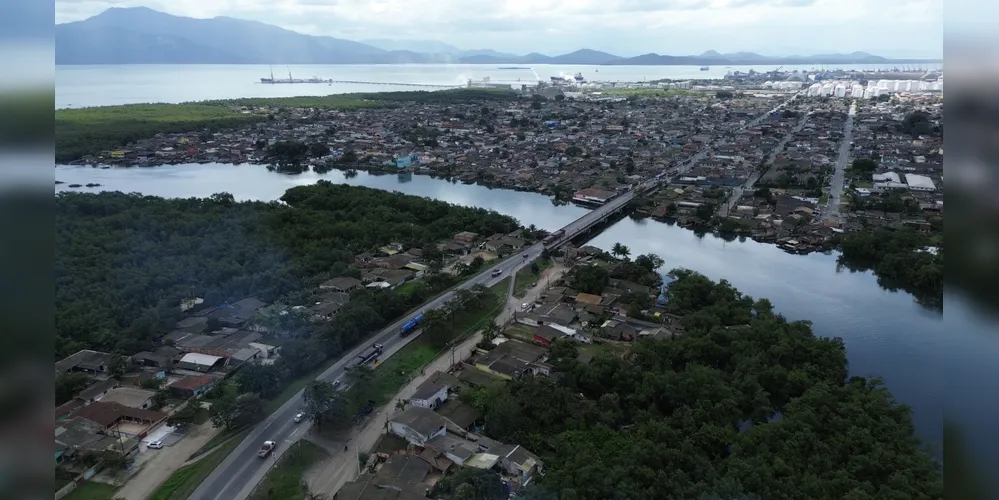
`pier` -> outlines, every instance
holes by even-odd
[[[282,84],[304,84],[308,83],[317,84],[345,84],[368,85],[396,86],[407,87],[433,88],[444,89],[465,87],[467,85],[451,85],[429,84],[412,83],[390,82],[357,81],[347,80],[329,80],[324,79],[320,80],[282,80],[264,81],[260,83],[271,85]]]

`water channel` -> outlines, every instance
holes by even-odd
[[[961,298],[949,293],[946,297],[948,311],[943,315],[919,306],[908,293],[883,290],[871,273],[838,269],[835,254],[790,255],[773,246],[746,240],[729,241],[709,234],[699,237],[691,231],[652,220],[622,219],[595,236],[590,244],[608,250],[617,241],[630,247],[632,256],[652,252],[665,259],[667,268],[682,267],[696,270],[713,279],[726,279],[745,294],[768,298],[787,318],[811,320],[816,334],[842,337],[847,344],[851,375],[881,376],[897,399],[913,408],[916,430],[935,454],[940,454],[944,404],[965,427],[965,432],[987,437],[996,434],[989,423],[999,412],[999,401],[972,394],[999,394],[999,378],[966,380],[961,386],[962,398],[956,398],[944,377],[956,360],[967,373],[995,372],[994,360],[999,358],[999,343],[989,333],[990,326],[965,307]],[[362,171],[351,177],[340,171],[318,174],[311,172],[293,176],[271,173],[262,166],[210,164],[131,168],[56,167],[56,191],[121,191],[168,197],[203,197],[219,192],[229,192],[238,200],[276,200],[289,188],[325,179],[432,198],[457,204],[492,209],[541,228],[556,229],[584,214],[586,209],[573,205],[555,206],[547,196],[450,182],[419,175],[371,175]],[[984,439],[975,439],[968,444],[974,454],[999,464],[999,452]],[[68,188],[70,184],[100,183],[100,187]]]

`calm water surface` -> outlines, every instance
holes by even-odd
[[[229,98],[309,96],[356,92],[409,91],[420,89],[406,86],[343,84],[289,84],[269,85],[259,84],[260,78],[269,76],[272,68],[276,77],[287,77],[289,70],[295,78],[317,77],[335,80],[442,85],[466,85],[468,79],[478,80],[488,76],[492,81],[519,85],[543,80],[548,81],[551,76],[582,74],[590,81],[635,82],[660,79],[695,79],[720,78],[730,71],[769,71],[774,69],[771,65],[756,67],[752,66],[712,67],[707,71],[700,71],[698,66],[624,66],[536,65],[524,70],[498,70],[502,65],[415,65],[298,65],[269,67],[265,65],[123,65],[59,66],[55,68],[56,108],[159,102],[172,103]],[[890,69],[889,65],[843,65],[842,69]],[[808,70],[816,68],[810,65],[784,66],[785,70]]]
[[[897,399],[913,408],[917,431],[937,453],[941,448],[943,408],[977,438],[968,443],[975,455],[999,464],[995,425],[999,420],[999,363],[999,337],[993,332],[997,329],[968,309],[961,297],[948,293],[944,316],[917,305],[909,294],[882,290],[871,273],[837,270],[836,255],[814,254],[799,257],[751,240],[730,242],[711,235],[700,237],[688,230],[658,222],[625,218],[605,230],[589,243],[607,250],[617,241],[630,247],[632,255],[653,252],[665,258],[667,267],[687,267],[715,279],[726,279],[747,295],[769,298],[787,318],[812,320],[816,334],[842,337],[847,343],[851,374],[883,377]],[[533,193],[500,190],[411,175],[372,175],[362,172],[350,179],[337,170],[323,175],[310,172],[295,176],[271,173],[262,166],[210,164],[133,168],[56,167],[56,192],[114,190],[169,197],[204,197],[224,190],[239,200],[276,200],[290,187],[315,183],[318,178],[423,196],[463,205],[492,209],[545,229],[556,229],[581,216],[587,210],[574,205],[554,206],[547,197]],[[945,375],[964,374],[958,388],[948,384]],[[68,184],[101,183],[102,187],[69,189]]]

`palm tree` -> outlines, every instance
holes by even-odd
[[[626,259],[630,254],[630,249],[626,246],[618,242],[613,245],[611,252],[614,255]]]

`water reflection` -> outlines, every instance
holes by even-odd
[[[747,295],[769,298],[786,318],[812,320],[816,334],[842,337],[847,344],[851,373],[855,375],[882,376],[897,398],[913,407],[917,432],[935,446],[941,443],[943,375],[939,356],[948,349],[960,348],[947,340],[939,315],[920,306],[907,294],[882,288],[869,271],[846,271],[837,262],[837,254],[790,255],[773,246],[740,237],[699,234],[673,224],[625,216],[602,231],[589,243],[608,251],[618,241],[630,247],[632,256],[653,252],[665,259],[667,268],[681,267],[693,269],[715,279],[725,278]],[[152,168],[96,169],[85,167],[56,167],[55,179],[63,182],[55,191],[69,190],[68,184],[101,183],[99,188],[80,188],[75,191],[116,190],[168,197],[205,197],[218,192],[229,192],[238,200],[276,200],[290,187],[314,183],[321,179],[428,197],[462,205],[491,209],[517,218],[521,223],[551,230],[559,228],[587,213],[587,209],[571,204],[553,203],[550,197],[532,193],[489,188],[421,176],[373,175],[363,172],[305,172],[295,176],[270,173],[264,167],[249,165],[179,165]],[[994,415],[999,403],[992,401],[989,411]]]

